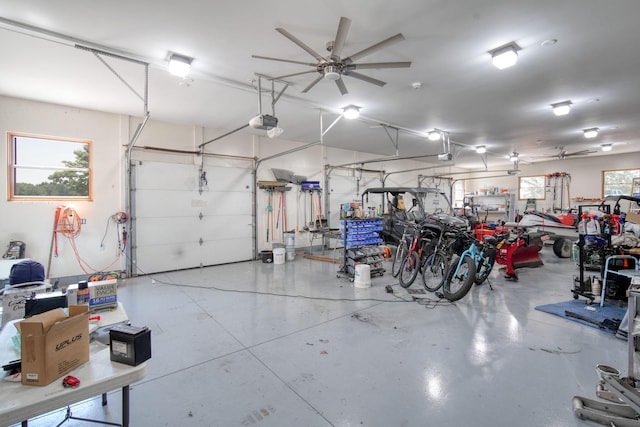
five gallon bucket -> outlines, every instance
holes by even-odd
[[[273,251],[273,260],[274,264],[283,264],[285,263],[286,249],[284,248],[274,248]]]
[[[286,259],[287,261],[291,261],[295,260],[296,253],[295,250],[295,233],[284,233],[285,246],[286,252]]]
[[[360,288],[367,288],[371,286],[370,265],[366,264],[357,264],[355,267],[354,282],[354,286]]]

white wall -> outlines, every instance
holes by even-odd
[[[125,269],[125,259],[116,260],[117,244],[114,226],[109,228],[104,249],[99,247],[110,215],[126,209],[125,151],[141,118],[79,109],[0,96],[0,130],[65,137],[89,139],[93,141],[94,165],[94,201],[71,204],[86,221],[76,241],[80,257],[95,270]],[[52,278],[81,275],[92,272],[83,270],[68,242],[63,239],[59,241],[59,256],[50,259],[55,209],[60,205],[55,202],[8,202],[5,196],[0,202],[0,247],[3,251],[10,240],[20,240],[27,243],[27,256],[44,264]],[[195,126],[157,122],[151,118],[142,132],[132,156],[136,160],[168,161],[199,165],[200,157],[196,155],[199,145],[227,132]],[[601,195],[601,171],[607,169],[634,168],[640,166],[640,153],[619,156],[591,157],[525,165],[521,165],[522,175],[535,175],[563,171],[572,175],[570,195],[589,197]],[[257,173],[257,180],[274,180],[271,168],[287,169],[324,185],[325,165],[335,166],[362,162],[376,157],[370,154],[316,145],[262,162]],[[222,156],[218,160],[222,165],[248,167],[256,159],[262,159],[302,147],[301,143],[279,139],[270,139],[255,132],[241,131],[207,145],[206,152]],[[385,182],[386,186],[418,186],[418,176],[431,176],[435,170],[419,161],[404,160],[364,164],[366,169],[394,172]],[[504,175],[494,179],[467,181],[466,191],[495,186],[517,192],[518,177]],[[287,224],[290,229],[303,224],[296,194],[296,187],[287,196]],[[340,177],[329,184],[348,187],[347,192],[357,198],[357,177],[347,171],[335,171]],[[364,173],[358,192],[377,179],[376,174]],[[260,227],[260,215],[265,209],[265,199],[259,191],[256,210]],[[145,150],[144,146],[192,152],[179,154]],[[338,213],[340,204],[350,200],[336,200],[342,196],[330,198],[330,210]],[[262,232],[258,230],[258,250],[270,247]],[[306,246],[309,235],[301,232],[296,237],[296,246]],[[439,185],[438,180],[426,179],[423,185]],[[3,164],[7,164],[7,149],[1,152]],[[7,189],[7,174],[2,173],[2,181]],[[337,195],[346,188],[332,188]]]
[[[126,265],[123,257],[117,259],[117,236],[113,222],[109,226],[104,248],[100,247],[110,216],[125,209],[127,199],[125,158],[126,148],[142,118],[93,111],[0,96],[0,130],[5,133],[10,131],[64,137],[88,139],[93,141],[93,159],[94,201],[69,203],[86,222],[76,242],[81,261],[78,260],[68,241],[63,238],[58,241],[59,256],[50,258],[55,210],[60,204],[56,202],[8,202],[6,195],[0,202],[0,251],[4,249],[10,240],[21,240],[27,243],[27,256],[44,264],[51,278],[86,275],[98,271],[124,269]],[[160,161],[199,164],[201,158],[194,154],[201,144],[227,132],[195,126],[159,122],[151,119],[144,128],[132,154],[133,159],[139,161]],[[270,168],[288,169],[311,180],[320,181],[324,187],[325,164],[338,165],[361,162],[376,157],[370,154],[315,145],[309,148],[265,161],[258,168],[257,179],[271,181],[275,180]],[[262,159],[301,147],[300,143],[281,139],[273,140],[254,132],[241,131],[206,145],[206,152],[222,155],[217,162],[227,166],[251,167],[253,159]],[[424,167],[423,163],[412,161],[367,164],[365,168],[388,171],[407,170]],[[287,224],[290,229],[303,222],[297,204],[296,187],[287,197]],[[395,174],[386,182],[387,186],[405,185],[416,186],[418,172]],[[259,191],[257,199],[258,226],[260,226],[260,213],[265,210],[265,201]],[[271,243],[265,241],[262,231],[258,230],[258,250],[271,247]],[[309,236],[302,231],[296,238],[297,246],[306,246]],[[181,150],[188,153],[170,153],[144,149],[147,147]],[[340,204],[346,201],[333,198],[330,202],[332,212],[338,212]],[[366,174],[359,189],[360,193],[372,179],[372,175]],[[354,177],[346,177],[344,184],[357,188]],[[7,149],[1,151],[3,164],[7,165]],[[7,174],[0,174],[2,181],[7,190]],[[352,190],[353,197],[357,197],[357,190]]]
[[[557,172],[564,172],[570,176],[569,194],[571,199],[578,197],[599,199],[603,196],[602,172],[606,170],[640,168],[640,152],[616,155],[598,156],[592,156],[526,164],[521,163],[519,167],[521,174],[517,176],[504,175],[497,178],[470,180],[465,183],[465,191],[472,192],[482,189],[489,189],[493,187],[506,188],[517,194],[519,177],[528,176],[553,174]],[[538,209],[552,209],[552,201],[548,199],[544,201],[538,201]],[[518,209],[523,210],[526,200],[517,200]],[[572,201],[571,206],[576,207],[576,202]]]

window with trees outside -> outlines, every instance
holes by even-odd
[[[16,133],[8,133],[9,155],[9,200],[92,200],[91,169],[91,141]]]
[[[630,196],[634,193],[638,192],[638,189],[633,189],[633,184],[634,178],[640,178],[640,169],[626,169],[624,170],[615,170],[603,171],[603,196],[616,195],[625,195]]]
[[[543,174],[538,176],[519,177],[519,199],[521,200],[532,199],[541,200],[545,199],[545,190],[546,178]]]

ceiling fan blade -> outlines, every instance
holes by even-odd
[[[301,93],[306,93],[312,88],[321,80],[323,79],[323,75],[320,75],[305,88]]]
[[[349,29],[351,22],[351,20],[345,17],[341,17],[339,23],[332,50],[331,51],[331,59],[334,61],[338,61],[340,58]]]
[[[564,155],[565,157],[578,155],[584,155],[589,154],[597,152],[595,151],[586,149],[580,151],[569,153],[564,153]]]
[[[336,80],[335,81],[336,84],[340,91],[342,95],[344,95],[348,93],[348,91],[341,77],[340,79]]]
[[[350,56],[342,61],[346,64],[350,64],[356,61],[361,58],[371,54],[386,47],[401,41],[405,39],[401,33],[399,33],[382,41]]]
[[[269,60],[277,61],[282,62],[291,63],[310,66],[316,67],[318,65],[314,63],[310,63],[299,61],[285,59],[270,57],[263,56],[257,55],[252,55],[253,58]]]
[[[351,64],[347,65],[347,70],[364,69],[373,69],[396,68],[409,68],[411,65],[411,61],[404,62],[389,62],[367,63]]]
[[[343,73],[343,74],[366,82],[374,84],[378,86],[382,86],[386,85],[386,82],[355,72],[351,71]]]
[[[314,70],[305,71],[291,74],[274,77],[271,79],[275,80],[279,80],[290,77],[307,74],[314,73],[315,73],[318,71],[314,69]]]
[[[276,32],[277,31],[283,35],[296,44],[311,55],[318,61],[324,61],[324,58],[319,54],[307,45],[298,39],[283,28],[276,28]]]

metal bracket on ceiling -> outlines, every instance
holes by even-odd
[[[144,109],[144,116],[148,115],[148,72],[149,64],[145,62],[131,58],[88,47],[77,44],[74,46],[79,49],[88,51],[94,54],[97,59],[106,67],[129,89],[141,100],[143,101]],[[144,84],[144,95],[140,95],[117,71],[106,62],[102,56],[106,56],[130,62],[144,66],[144,75],[145,79]]]
[[[383,124],[381,124],[381,125],[385,131],[395,148],[397,157],[399,154],[399,129],[394,127]],[[389,132],[389,128],[394,129],[395,131],[395,139]]]
[[[262,114],[262,92],[263,94],[262,85],[262,79],[265,78],[271,82],[271,88],[269,92],[271,96],[271,106],[272,114],[275,118],[275,105],[280,98],[288,87],[289,83],[279,80],[277,80],[285,85],[280,92],[276,96],[275,85],[276,79],[274,79],[264,75],[256,73],[255,75],[258,77],[258,85],[257,89],[258,95],[258,100],[259,114]]]

